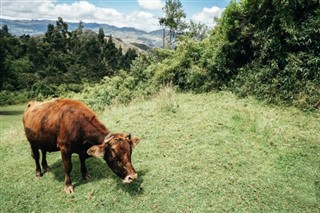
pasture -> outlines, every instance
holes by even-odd
[[[69,195],[64,194],[64,177],[60,152],[48,153],[47,158],[51,171],[44,174],[40,180],[35,179],[35,168],[29,145],[24,135],[22,123],[22,114],[25,106],[0,107],[0,157],[1,161],[0,172],[0,212],[320,212],[320,112],[305,113],[293,108],[289,108],[269,106],[250,98],[239,99],[230,93],[224,92],[205,94],[180,94],[166,88],[152,99],[144,101],[136,101],[127,106],[112,106],[98,114],[99,119],[113,132],[130,132],[134,135],[140,136],[141,142],[133,152],[132,163],[139,175],[139,179],[131,185],[124,185],[111,171],[102,159],[87,159],[87,166],[92,178],[88,181],[81,180],[78,155],[73,155],[73,169],[71,175],[76,193]]]

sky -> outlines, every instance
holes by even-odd
[[[97,23],[113,25],[119,27],[132,27],[149,32],[160,28],[158,21],[159,17],[165,16],[162,10],[166,0],[0,0],[0,18],[17,20],[24,19],[32,19],[41,20],[45,19],[52,20],[56,20],[60,16],[67,22],[79,22],[80,20],[86,23]],[[211,27],[214,26],[213,17],[219,17],[226,6],[229,4],[230,0],[180,0],[184,10],[187,15],[186,21],[189,22],[191,20],[205,24]]]

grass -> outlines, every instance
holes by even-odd
[[[78,156],[74,155],[72,177],[75,187],[75,193],[67,196],[63,190],[64,179],[61,158],[58,152],[48,154],[48,161],[51,171],[43,176],[40,180],[36,180],[34,172],[35,168],[33,160],[30,155],[29,145],[24,136],[21,119],[23,107],[17,106],[0,108],[0,131],[1,135],[0,148],[1,165],[0,170],[0,212],[117,212],[320,212],[320,116],[318,112],[306,113],[293,108],[287,108],[267,106],[253,99],[239,99],[229,93],[223,92],[207,94],[178,94],[169,89],[165,89],[154,99],[141,102],[137,101],[127,106],[114,106],[107,109],[99,115],[100,120],[114,132],[128,132],[141,137],[141,142],[133,152],[132,162],[139,175],[139,180],[131,185],[123,185],[101,159],[88,159],[87,165],[92,177],[89,181],[81,181]]]

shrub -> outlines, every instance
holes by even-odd
[[[21,91],[15,92],[17,91],[11,91],[4,90],[0,91],[0,106],[6,105],[10,105],[22,103],[26,103],[29,100],[27,96],[27,91]]]

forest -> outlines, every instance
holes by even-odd
[[[172,8],[164,8],[165,17],[159,19],[160,24],[167,33],[163,48],[152,49],[139,55],[133,48],[125,53],[114,45],[111,34],[107,40],[102,28],[95,34],[86,33],[82,21],[76,30],[68,32],[68,25],[60,16],[55,25],[49,24],[45,35],[31,37],[27,35],[19,37],[11,35],[7,26],[2,26],[0,33],[0,105],[16,104],[32,99],[42,99],[54,97],[70,97],[83,100],[95,109],[102,109],[106,104],[119,103],[126,104],[136,98],[146,98],[157,93],[160,88],[167,86],[173,87],[178,91],[191,91],[197,93],[224,90],[229,90],[241,97],[252,96],[269,103],[297,107],[303,110],[312,110],[320,106],[320,5],[318,0],[305,0],[281,1],[267,0],[255,1],[241,0],[231,2],[226,8],[221,18],[216,19],[217,25],[206,33],[202,25],[188,24],[182,21],[185,16],[181,3],[177,1],[168,1],[179,4]],[[175,10],[176,17],[171,17],[167,10]]]

